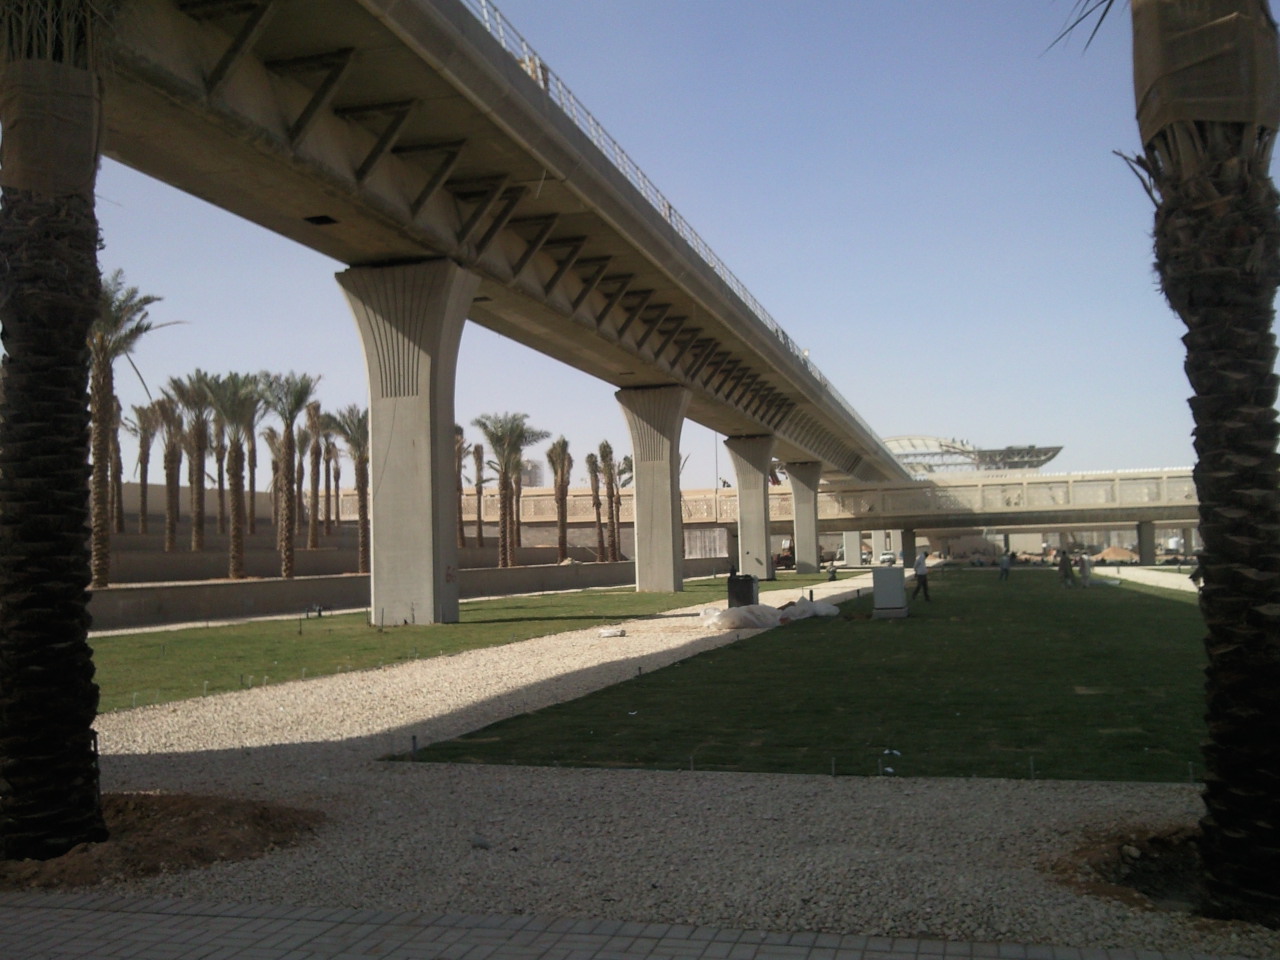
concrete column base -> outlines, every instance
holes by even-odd
[[[1137,532],[1139,564],[1146,566],[1155,564],[1156,558],[1155,524],[1150,521],[1142,521],[1137,524]]]
[[[771,436],[728,437],[725,442],[735,469],[738,485],[738,568],[740,574],[751,575],[763,580],[770,580],[774,578],[769,532],[770,521],[768,476],[775,439]]]
[[[459,616],[454,459],[454,393],[457,357],[462,330],[480,278],[445,260],[403,266],[352,268],[336,275],[354,313],[364,347],[370,387],[369,438],[371,499],[371,621],[378,624],[457,622]]]
[[[683,590],[683,533],[679,480],[679,440],[691,393],[682,386],[622,389],[615,394],[624,411],[632,441],[634,482],[636,589],[640,592],[670,592]]]
[[[793,550],[796,572],[812,574],[817,572],[821,565],[821,555],[818,537],[818,510],[817,497],[822,467],[820,462],[787,463],[786,468],[792,490],[794,521]]]

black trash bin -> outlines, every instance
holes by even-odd
[[[758,579],[751,575],[743,575],[731,574],[728,578],[728,604],[729,608],[742,606],[758,604]]]

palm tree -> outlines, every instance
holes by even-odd
[[[272,425],[261,430],[261,436],[269,451],[271,475],[270,489],[271,493],[271,521],[276,529],[277,549],[281,547],[280,502],[280,491],[283,483],[281,467],[281,452],[283,443],[280,431]],[[264,385],[260,382],[260,388]],[[265,395],[263,401],[265,406]]]
[[[184,449],[188,459],[188,478],[192,530],[191,537],[191,551],[196,552],[204,550],[205,518],[205,463],[209,446],[211,408],[208,389],[209,375],[198,369],[185,378],[170,377],[167,390],[184,412],[186,425]]]
[[[290,372],[285,375],[272,375],[266,384],[264,392],[265,403],[281,421],[279,513],[281,576],[287,580],[294,576],[294,533],[296,529],[295,508],[295,422],[311,400],[319,381],[318,377]]]
[[[457,532],[456,541],[459,548],[466,547],[466,534],[463,516],[463,499],[464,483],[463,468],[465,460],[471,451],[471,445],[466,442],[463,427],[455,423],[455,465],[457,512]]]
[[[608,559],[613,562],[619,561],[618,527],[616,517],[617,480],[617,465],[614,459],[612,447],[608,441],[601,441],[599,448],[600,469],[605,488],[605,499],[608,539]]]
[[[118,435],[113,426],[115,420],[114,361],[132,353],[140,339],[156,327],[148,319],[148,307],[159,301],[159,297],[141,294],[136,287],[126,287],[122,270],[116,270],[102,282],[99,312],[90,329],[87,339],[90,357],[90,416],[92,435],[91,513],[92,517],[91,550],[92,585],[100,588],[109,584],[111,519],[111,454],[113,438],[118,444]]]
[[[319,402],[313,400],[306,406],[307,422],[307,430],[310,440],[309,449],[310,471],[310,509],[308,521],[307,549],[318,549],[319,543],[320,474],[322,454],[322,446],[321,407]]]
[[[332,467],[333,486],[335,503],[333,513],[335,525],[340,529],[341,525],[341,452],[335,439],[330,439],[328,446],[326,456],[330,456],[330,460]],[[329,430],[333,433],[337,432],[331,414]]]
[[[255,534],[257,525],[256,508],[257,431],[262,419],[267,411],[264,403],[262,374],[258,374],[253,377],[253,395],[255,399],[250,427],[245,436],[248,483],[247,494],[247,530],[250,535]]]
[[[573,465],[573,458],[569,452],[567,439],[561,435],[548,449],[547,459],[553,473],[554,495],[557,517],[557,554],[559,562],[564,562],[568,557],[568,524],[567,509],[570,475]]]
[[[618,555],[616,559],[622,559],[621,552],[621,522],[622,490],[629,486],[634,478],[634,470],[632,456],[628,453],[615,466],[615,477],[616,485],[614,505],[614,514],[611,522],[618,533]]]
[[[226,460],[228,452],[227,425],[224,419],[218,412],[214,403],[211,431],[211,449],[214,457],[216,468],[217,512],[217,532],[221,535],[227,533],[226,472]],[[218,385],[219,376],[215,375],[211,380],[209,386],[211,393]]]
[[[476,443],[472,444],[472,453],[475,477],[476,511],[476,547],[484,547],[484,535],[483,526],[484,520],[483,497],[483,491],[486,481],[484,476],[485,458],[485,449],[483,444]]]
[[[298,533],[303,519],[307,514],[304,492],[306,472],[306,462],[311,439],[310,431],[302,423],[295,428],[295,448],[297,461],[294,478],[295,482],[295,508],[293,525],[291,532],[295,537]]]
[[[164,552],[174,552],[176,548],[176,534],[180,508],[180,474],[186,428],[181,408],[173,397],[165,394],[155,402],[163,435],[162,461],[166,488],[164,540]]]
[[[260,403],[259,384],[255,376],[232,373],[225,376],[211,379],[209,385],[211,404],[224,427],[227,444],[226,469],[230,497],[228,578],[239,579],[244,577],[244,537],[246,522],[245,495],[245,438],[253,432],[255,419]]]
[[[148,478],[151,449],[156,436],[162,428],[161,412],[158,406],[159,400],[150,404],[142,406],[136,405],[132,407],[134,416],[132,420],[125,420],[125,428],[137,439],[138,457],[137,463],[139,478],[139,504],[138,533],[148,534]]]
[[[346,442],[348,455],[354,463],[358,510],[358,541],[359,573],[368,573],[370,569],[369,508],[369,434],[368,409],[350,405],[336,412],[333,419],[335,431]]]
[[[0,676],[0,782],[0,857],[49,859],[79,844],[107,839],[101,806],[94,720],[99,702],[88,632],[87,589],[92,577],[88,537],[90,432],[87,341],[101,304],[101,283],[96,260],[99,236],[94,209],[94,188],[100,136],[96,38],[106,7],[86,0],[10,0],[0,5],[0,68],[6,96],[0,102],[5,154],[0,181],[0,319],[4,332],[5,391],[0,406]]]
[[[483,432],[494,456],[493,464],[498,473],[499,507],[499,567],[515,565],[515,485],[513,477],[518,476],[523,462],[522,454],[525,447],[547,438],[548,432],[528,427],[526,414],[505,413],[479,416],[472,423]]]
[[[119,432],[123,424],[122,408],[118,398],[113,398],[111,423],[109,428],[110,444],[110,494],[112,533],[124,533],[123,471],[122,454],[119,438]]]
[[[1142,155],[1130,160],[1155,205],[1155,261],[1165,297],[1183,322],[1197,462],[1194,472],[1203,542],[1200,605],[1207,627],[1205,781],[1200,846],[1208,913],[1280,926],[1280,702],[1280,566],[1276,532],[1280,531],[1280,461],[1277,457],[1274,297],[1280,281],[1280,201],[1269,171],[1274,136],[1280,124],[1280,70],[1276,23],[1265,0],[1132,0],[1134,71]],[[1075,26],[1096,12],[1104,19],[1115,0],[1078,0]]]
[[[593,508],[594,510],[597,545],[596,552],[597,561],[604,561],[606,557],[604,526],[602,520],[602,502],[600,496],[601,470],[599,458],[595,452],[587,454],[586,461]]]
[[[334,510],[334,497],[336,490],[336,481],[340,451],[334,438],[330,415],[326,415],[323,426],[322,441],[324,464],[325,490],[324,497],[324,533],[326,537],[332,535]]]

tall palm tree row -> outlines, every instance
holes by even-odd
[[[214,458],[217,496],[217,523],[216,528],[219,535],[227,533],[227,511],[226,490],[227,424],[213,400],[213,394],[220,385],[221,375],[212,375],[209,386],[212,414],[210,434],[210,448]]]
[[[607,535],[607,559],[612,562],[619,561],[619,532],[616,519],[615,504],[617,496],[617,464],[614,458],[612,446],[608,441],[602,441],[599,446],[599,467],[605,490],[606,525]]]
[[[322,420],[322,442],[324,481],[324,533],[327,538],[333,532],[333,500],[335,489],[335,474],[340,456],[340,451],[335,441],[328,414]]]
[[[125,420],[125,427],[137,440],[137,466],[139,478],[139,503],[138,532],[144,535],[148,533],[148,492],[150,455],[154,441],[162,428],[161,413],[156,400],[148,405],[133,405],[133,420]]]
[[[499,567],[507,567],[515,564],[516,524],[515,498],[516,488],[513,477],[518,477],[523,463],[523,452],[526,447],[546,439],[550,433],[528,426],[528,415],[520,413],[484,414],[472,422],[483,432],[494,457],[492,464],[496,470],[499,499]]]
[[[599,458],[595,452],[587,453],[585,461],[587,467],[591,496],[591,500],[595,516],[595,524],[597,545],[596,554],[597,561],[602,562],[607,559],[604,526],[602,518],[602,503],[600,495],[601,479],[602,472]]]
[[[327,444],[326,456],[330,457],[331,461],[332,479],[335,501],[333,514],[335,523],[340,529],[341,523],[341,456],[336,437],[331,436]],[[325,415],[330,424],[328,429],[331,434],[336,433],[336,429],[332,424],[332,415]]]
[[[310,508],[308,517],[307,549],[317,549],[319,545],[320,476],[323,440],[321,422],[321,404],[314,399],[306,406],[307,422],[307,429],[309,436],[310,488]]]
[[[101,807],[94,721],[99,701],[91,650],[87,642],[91,547],[88,539],[90,438],[88,337],[101,311],[101,283],[97,262],[99,235],[94,208],[94,188],[100,139],[96,39],[106,6],[81,0],[6,0],[0,7],[0,124],[5,160],[0,171],[0,323],[3,327],[5,391],[0,409],[0,669],[0,858],[55,858],[80,843],[105,840],[107,833]]]
[[[307,513],[304,492],[306,477],[306,465],[311,438],[310,432],[304,423],[297,425],[294,431],[294,441],[296,456],[296,465],[294,473],[294,514],[293,525],[290,532],[294,538],[298,535],[303,520]],[[306,408],[302,411],[305,415]]]
[[[210,440],[211,407],[208,388],[209,375],[199,369],[183,378],[173,377],[169,379],[166,391],[183,411],[185,426],[183,450],[187,457],[191,526],[191,551],[196,552],[204,550],[205,528],[205,466]]]
[[[109,429],[110,443],[110,508],[112,533],[123,533],[125,528],[124,517],[123,478],[123,461],[119,433],[124,424],[121,404],[117,398],[113,398],[111,424]]]
[[[276,531],[277,549],[280,545],[280,492],[282,488],[281,454],[283,441],[280,430],[274,426],[270,425],[261,430],[261,438],[267,446],[270,464],[270,486],[271,522]],[[264,406],[266,401],[264,392]]]
[[[367,574],[370,570],[369,483],[369,447],[370,443],[368,409],[349,404],[333,415],[331,420],[334,430],[344,441],[354,466],[358,511],[358,571]]]
[[[554,497],[557,517],[557,557],[559,562],[564,562],[568,557],[568,491],[570,483],[570,475],[574,461],[568,449],[569,445],[567,439],[561,435],[547,450],[547,459],[553,474]]]
[[[464,477],[464,463],[471,450],[471,445],[466,442],[464,429],[461,425],[455,424],[454,431],[454,445],[456,490],[456,506],[457,520],[456,545],[460,548],[466,547],[466,533],[463,515]]]
[[[114,362],[130,355],[144,336],[157,327],[148,318],[148,308],[162,298],[140,293],[136,287],[127,287],[122,270],[116,270],[102,282],[99,310],[87,337],[91,365],[89,405],[92,436],[91,453],[91,567],[94,587],[103,587],[109,583],[111,518],[111,458],[113,442],[119,443],[115,427],[117,400],[114,387]]]
[[[267,406],[281,420],[280,468],[278,523],[282,578],[289,579],[294,576],[294,534],[296,530],[295,469],[295,423],[312,399],[319,381],[318,377],[290,372],[284,375],[274,374],[264,376],[264,399]]]
[[[477,442],[472,444],[471,450],[474,470],[474,481],[476,500],[476,515],[475,538],[477,547],[484,547],[485,543],[483,526],[484,522],[484,506],[483,501],[486,479],[484,475],[485,463],[485,448],[483,444]]]
[[[244,578],[244,537],[246,525],[245,486],[245,458],[246,436],[253,434],[257,413],[261,405],[260,381],[257,376],[232,373],[211,379],[209,385],[211,404],[225,427],[227,484],[229,489],[229,537],[228,578],[235,579]]]
[[[180,507],[180,479],[184,440],[186,428],[182,409],[174,398],[166,394],[155,401],[162,434],[162,463],[166,492],[165,501],[164,552],[174,552],[177,548],[177,529]]]

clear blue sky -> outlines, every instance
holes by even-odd
[[[503,12],[882,438],[916,433],[959,438],[984,446],[1032,443],[1065,447],[1050,471],[1187,466],[1193,461],[1180,323],[1160,296],[1150,265],[1151,203],[1116,151],[1138,148],[1131,97],[1128,11],[1120,6],[1087,52],[1081,36],[1048,49],[1071,13],[1071,0],[792,0],[504,0]],[[130,283],[162,297],[151,318],[182,324],[150,334],[133,358],[154,392],[170,375],[270,368],[318,373],[325,407],[367,402],[363,358],[355,326],[333,275],[342,266],[107,160],[98,185],[104,272],[123,267]],[[578,465],[603,438],[624,452],[630,444],[610,387],[470,324],[462,343],[456,415],[464,426],[483,412],[524,411],[534,426],[567,436]],[[732,473],[711,432],[688,422],[682,447],[690,456],[683,486],[707,486]],[[116,379],[125,408],[146,399],[132,372],[122,365]]]

